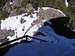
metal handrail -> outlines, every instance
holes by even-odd
[[[34,39],[39,40],[44,42],[48,42],[49,41],[45,40],[39,38],[33,37],[26,35],[27,36],[23,36],[19,38],[9,41],[5,42],[0,45],[0,48],[3,48],[9,45],[12,45],[9,43],[11,43],[17,40],[29,37]],[[29,42],[27,40],[24,41]]]

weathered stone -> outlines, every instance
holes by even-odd
[[[20,23],[22,24],[26,22],[27,21],[21,18]]]
[[[13,36],[15,34],[14,31],[15,30],[4,30],[6,29],[2,30],[0,28],[0,42],[5,42],[5,39],[6,41],[8,36]]]

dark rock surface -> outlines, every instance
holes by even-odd
[[[67,17],[58,17],[60,18],[56,18],[49,21],[53,24],[51,26],[57,34],[64,36],[68,39],[75,39],[75,32],[73,31],[68,27],[67,28],[66,22],[67,22],[69,18]]]
[[[20,23],[22,24],[26,22],[26,20],[25,20],[22,18],[21,17]]]

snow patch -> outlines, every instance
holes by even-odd
[[[28,17],[26,16],[21,15],[10,17],[9,16],[6,20],[2,20],[1,27],[1,29],[5,29],[9,30],[10,29],[15,31],[15,35],[11,37],[10,36],[6,37],[10,40],[16,39],[18,36],[18,38],[23,36],[26,31],[31,25],[32,22],[37,19],[36,14],[33,14],[33,18],[32,19],[29,15]],[[33,26],[29,32],[27,32],[27,35],[32,36],[33,36],[34,31],[38,30],[39,27],[35,26],[34,27]],[[25,20],[26,20],[26,22],[22,24],[20,22],[21,18]],[[22,31],[23,27],[25,27],[24,30],[25,31]],[[23,17],[22,18],[22,16],[23,16]],[[16,17],[17,17],[17,18],[16,19]]]
[[[68,7],[69,5],[67,0],[65,0],[65,6]]]

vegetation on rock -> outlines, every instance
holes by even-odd
[[[15,7],[16,11],[16,14],[23,14],[20,12],[25,12],[25,10],[24,10],[26,7],[27,3],[31,2],[34,6],[36,2],[38,5],[39,6],[47,6],[52,7],[58,9],[59,9],[65,13],[69,18],[70,16],[69,22],[66,23],[70,23],[68,24],[75,26],[75,1],[74,0],[70,0],[69,2],[69,6],[68,9],[65,5],[65,0],[16,0],[19,1],[19,2],[17,2],[16,6],[18,3],[18,6],[20,2],[20,5],[20,7]],[[3,17],[3,19],[9,15],[5,12],[4,14],[4,12],[0,12],[0,19],[2,19]],[[0,3],[0,7],[2,8],[5,4],[7,0],[1,0]],[[21,8],[22,8],[22,9],[21,10]],[[14,10],[14,9],[13,8],[13,10]],[[10,13],[9,12],[9,14],[10,14]],[[6,16],[5,17],[5,15],[6,15]]]

